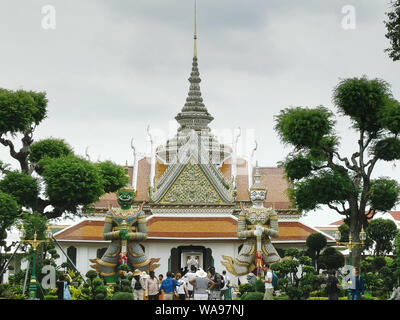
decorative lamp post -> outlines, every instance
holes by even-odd
[[[359,245],[364,246],[364,243],[366,239],[366,233],[362,226],[362,229],[359,235],[360,241],[362,242],[356,242],[352,241],[352,237],[350,233],[349,234],[349,241],[347,242],[340,242],[341,236],[341,234],[339,230],[336,231],[334,235],[335,240],[337,245],[342,245],[346,246],[349,250],[348,262],[348,266],[352,266],[352,251],[355,246]],[[348,292],[349,299],[350,301],[350,288]]]
[[[36,251],[38,246],[42,243],[46,242],[50,242],[52,238],[52,231],[51,233],[50,227],[48,227],[45,233],[46,239],[44,240],[37,240],[37,235],[36,231],[35,231],[33,240],[26,240],[26,232],[23,226],[22,226],[20,230],[20,240],[22,243],[26,243],[31,245],[33,250],[32,265],[32,271],[29,289],[30,294],[29,292],[30,299],[34,300],[37,299],[37,292],[36,269]]]

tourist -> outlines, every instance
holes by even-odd
[[[329,274],[326,285],[326,291],[330,300],[338,300],[339,289],[340,285],[338,280],[336,276],[335,277],[335,272],[333,269]]]
[[[190,271],[185,274],[185,277],[184,277],[187,283],[188,292],[189,296],[189,299],[193,300],[194,289],[192,284],[190,282],[196,275],[196,271],[197,271],[195,266],[193,264],[190,268]]]
[[[176,291],[179,296],[179,300],[185,300],[189,298],[188,291],[185,280],[181,278],[181,274],[179,273],[176,274],[176,279],[180,285],[177,288],[176,286]]]
[[[159,281],[155,276],[154,270],[149,272],[149,277],[146,282],[145,287],[146,291],[146,295],[148,298],[148,300],[158,300],[159,288]]]
[[[208,300],[208,295],[207,291],[209,287],[212,288],[215,284],[212,280],[207,277],[207,273],[204,270],[200,269],[196,272],[196,276],[189,281],[189,283],[193,285],[194,289],[194,300]]]
[[[269,264],[266,264],[264,265],[264,269],[265,279],[260,280],[265,284],[265,292],[263,300],[273,300],[273,296],[274,288],[273,289],[272,281],[273,275],[271,270]]]
[[[59,281],[57,281],[57,292],[58,300],[70,300],[72,299],[71,296],[68,286],[72,281],[71,276],[70,278],[69,274],[65,273],[66,274],[61,274],[59,277]]]
[[[147,271],[142,271],[141,277],[143,280],[144,285],[143,290],[143,300],[147,300],[147,295],[146,291],[145,287],[146,289],[147,280],[149,277],[149,275],[145,272]]]
[[[162,291],[160,287],[159,289],[158,300],[163,300],[164,298],[163,289]],[[161,274],[160,273],[158,277],[159,281],[159,283],[160,285],[163,281],[163,275]]]
[[[211,274],[210,279],[216,284],[211,287],[210,288],[210,295],[209,300],[220,300],[221,298],[222,277],[221,275],[215,272],[215,268],[214,267],[210,267],[209,270],[210,276]]]
[[[227,275],[226,270],[223,270],[222,275],[222,276],[224,280],[224,285],[221,289],[221,300],[226,300],[227,296],[227,292],[230,284],[230,280],[228,276]]]
[[[134,300],[143,300],[143,289],[145,288],[145,284],[144,281],[141,276],[142,272],[138,269],[136,269],[133,274],[131,285],[133,293]]]
[[[354,274],[351,278],[351,296],[352,300],[360,300],[364,298],[364,293],[365,289],[363,277],[359,275],[359,270],[356,266],[353,270]]]
[[[162,282],[160,289],[163,290],[164,294],[164,300],[173,300],[173,294],[177,286],[180,286],[179,282],[174,279],[173,280],[172,274],[171,272],[167,272],[166,276],[168,277],[164,280]]]

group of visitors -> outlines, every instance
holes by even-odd
[[[363,277],[359,275],[359,270],[356,266],[353,270],[353,274],[350,277],[349,284],[348,282],[351,295],[351,300],[360,300],[364,298],[365,288]],[[331,300],[338,300],[340,289],[340,284],[338,279],[336,276],[335,271],[331,270],[329,274],[328,278],[326,282],[326,290],[330,301]]]
[[[198,269],[192,265],[190,270],[181,270],[175,274],[171,272],[167,272],[165,280],[162,274],[156,277],[154,271],[150,271],[148,275],[138,270],[134,272],[131,284],[134,300],[222,300],[226,300],[230,299],[229,291],[230,289],[230,280],[225,270],[220,274],[216,272],[214,267],[210,267],[207,273],[200,268]]]

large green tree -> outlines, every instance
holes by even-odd
[[[316,209],[322,205],[326,205],[331,209],[344,216],[346,222],[349,226],[353,241],[359,241],[359,235],[362,227],[366,228],[370,219],[379,211],[387,211],[393,208],[399,200],[400,185],[395,180],[383,177],[373,178],[373,172],[378,161],[385,161],[389,162],[400,159],[400,140],[398,136],[400,132],[400,103],[392,97],[389,84],[381,79],[370,80],[366,77],[342,79],[333,91],[333,101],[339,115],[347,117],[351,120],[353,130],[357,132],[358,138],[355,142],[355,152],[348,158],[339,152],[339,137],[335,130],[335,121],[333,112],[322,106],[316,108],[296,107],[287,108],[277,115],[275,128],[283,143],[293,146],[293,150],[281,164],[285,169],[286,174],[291,183],[290,195],[298,210],[306,212]],[[360,266],[361,248],[358,246],[353,249],[353,265]]]
[[[388,20],[384,22],[387,30],[386,38],[390,40],[390,48],[388,48],[384,51],[389,53],[389,57],[394,61],[400,60],[400,0],[391,1],[391,10],[386,13]]]
[[[64,214],[79,214],[82,208],[98,200],[104,193],[116,191],[128,182],[125,170],[121,167],[109,161],[98,163],[93,163],[73,153],[73,149],[64,140],[52,138],[34,142],[33,135],[35,129],[46,118],[48,101],[45,93],[20,90],[16,91],[0,89],[0,143],[8,149],[11,157],[19,162],[19,170],[12,170],[1,161],[0,168],[3,172],[3,177],[0,181],[0,191],[13,197],[21,207],[21,211],[25,210],[37,212],[50,219],[60,217]],[[20,138],[22,147],[17,151],[15,140]]]

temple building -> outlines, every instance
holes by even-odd
[[[133,165],[128,167],[130,183],[136,191],[134,205],[144,204],[143,209],[146,216],[148,238],[141,245],[147,257],[160,258],[156,274],[164,274],[168,271],[175,272],[181,268],[189,267],[193,264],[205,269],[214,265],[218,273],[225,269],[222,256],[236,257],[242,248],[243,240],[238,238],[238,218],[242,207],[250,207],[249,188],[252,184],[256,168],[252,168],[252,162],[239,157],[232,146],[221,144],[209,126],[214,119],[204,103],[200,88],[200,77],[197,53],[197,35],[195,31],[194,53],[189,81],[190,87],[186,102],[175,118],[179,125],[176,135],[154,150],[151,157],[146,157],[134,161]],[[81,273],[85,274],[90,268],[89,260],[102,257],[109,243],[103,239],[104,216],[109,206],[118,207],[116,194],[105,194],[94,206],[94,213],[85,219],[56,233],[55,237]],[[282,168],[259,167],[260,182],[267,190],[267,197],[264,203],[264,207],[273,209],[278,213],[279,236],[270,240],[281,255],[283,249],[291,247],[305,248],[306,238],[313,233],[322,232],[300,222],[300,215],[292,206],[287,194],[288,184]],[[333,237],[325,234],[329,244],[335,244]],[[67,259],[60,254],[62,262]]]

